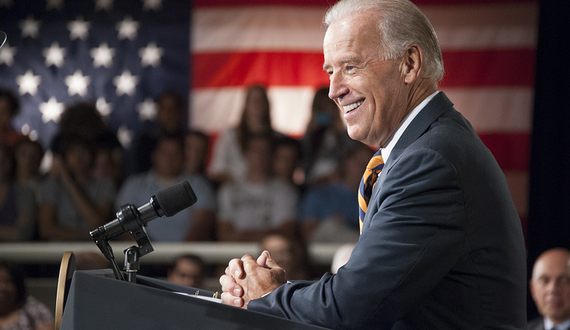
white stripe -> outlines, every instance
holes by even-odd
[[[192,108],[190,122],[191,127],[210,133],[219,132],[236,125],[240,121],[246,89],[242,88],[210,88],[206,89],[195,89],[192,93]],[[312,87],[270,87],[268,91],[268,97],[270,101],[272,124],[275,130],[290,135],[300,135],[304,132],[310,116],[312,102],[315,91]]]
[[[532,119],[533,93],[532,88],[511,88],[498,87],[494,88],[447,88],[443,90],[455,105],[456,109],[462,113],[471,123],[477,132],[482,133],[500,132],[509,133],[530,132]],[[215,133],[237,124],[240,118],[245,95],[245,88],[213,88],[209,89],[195,89],[192,94],[191,126],[209,133]],[[272,122],[275,129],[283,133],[299,136],[303,134],[310,117],[312,100],[315,90],[309,87],[273,87],[268,90],[271,107]]]
[[[194,52],[244,51],[265,50],[321,52],[325,30],[321,23],[326,8],[304,7],[253,6],[249,7],[198,8],[193,11],[192,46]],[[442,50],[475,49],[528,48],[535,47],[538,11],[537,4],[529,3],[520,4],[496,4],[449,6],[425,6],[421,8],[434,25]]]
[[[514,133],[531,132],[533,101],[534,93],[532,88],[528,87],[515,88],[503,87],[493,87],[491,88],[450,88],[442,89],[454,104],[455,109],[462,113],[471,123],[476,131],[479,133],[501,132],[506,133],[510,132]]]

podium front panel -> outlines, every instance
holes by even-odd
[[[211,301],[173,292],[172,290],[190,293],[194,290],[155,279],[150,281],[158,285],[150,286],[120,281],[113,278],[108,272],[94,271],[76,271],[73,276],[62,319],[61,330],[118,329],[154,330],[159,329],[196,329],[251,330],[259,329],[284,330],[297,329],[301,330],[324,329],[320,327],[295,322],[290,320],[246,310]]]

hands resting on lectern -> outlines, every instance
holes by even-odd
[[[284,269],[278,266],[270,256],[268,251],[263,251],[256,261],[252,255],[245,255],[240,259],[232,259],[225,271],[225,275],[222,275],[219,280],[223,292],[221,296],[222,301],[226,304],[238,307],[246,308],[250,300],[259,298],[266,294],[271,292],[281,285],[287,282],[286,275]]]

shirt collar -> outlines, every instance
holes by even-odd
[[[395,133],[386,147],[381,149],[382,157],[385,163],[388,161],[389,155],[401,136],[412,121],[419,113],[440,91],[437,91],[427,97],[407,115],[405,119],[401,123],[399,127]]]
[[[570,325],[570,319],[568,319],[564,321],[556,326],[556,329],[562,330],[563,329],[569,329]],[[544,320],[544,325],[546,330],[552,329],[554,326],[554,324],[549,318],[545,317]]]

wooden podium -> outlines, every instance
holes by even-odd
[[[68,296],[64,306],[60,329],[65,330],[135,329],[139,330],[174,329],[196,329],[253,330],[257,329],[286,330],[297,329],[301,330],[320,329],[324,328],[304,324],[281,318],[242,309],[222,304],[221,300],[212,298],[213,293],[142,276],[137,276],[137,283],[133,283],[117,280],[110,268],[104,270],[74,271],[66,292],[61,293],[62,297]],[[61,289],[66,290],[58,285],[58,300]]]

